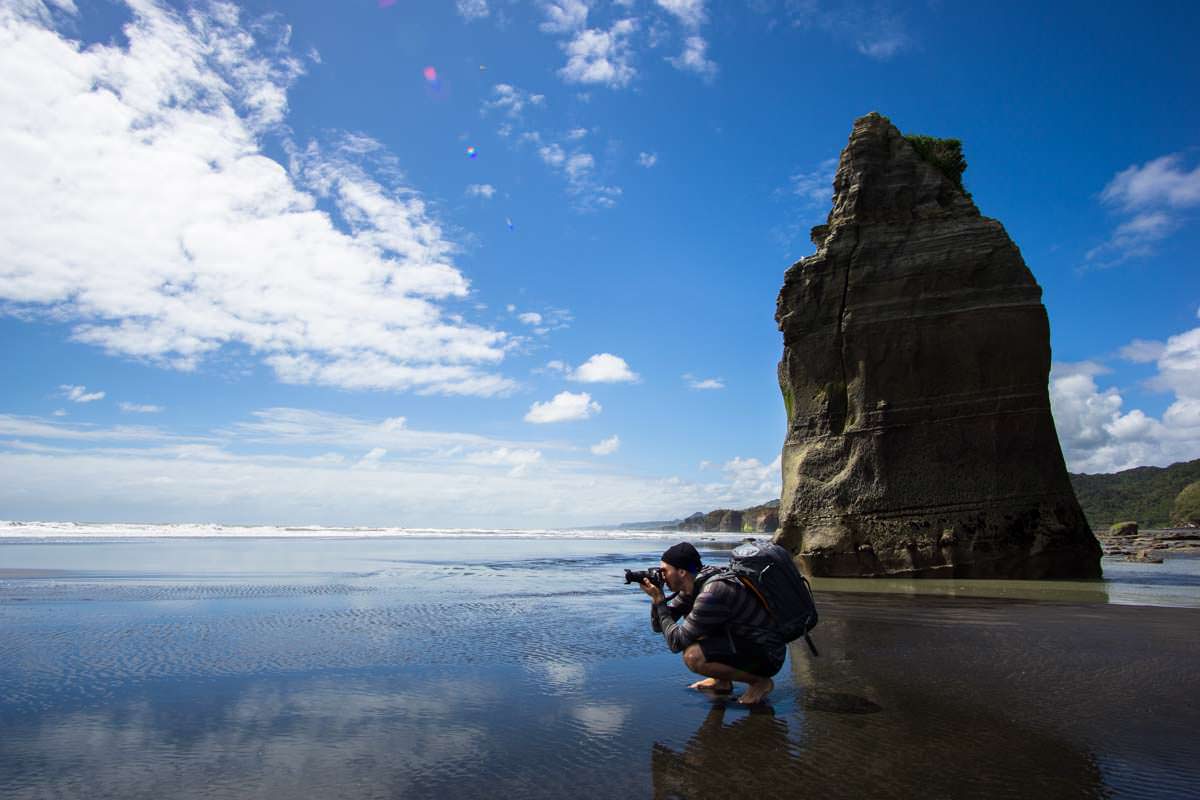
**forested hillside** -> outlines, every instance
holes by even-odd
[[[1139,467],[1111,474],[1071,474],[1070,478],[1083,511],[1094,530],[1106,528],[1115,521],[1137,521],[1141,527],[1168,527],[1176,497],[1189,484],[1200,479],[1200,458],[1187,462],[1180,462],[1167,467]]]

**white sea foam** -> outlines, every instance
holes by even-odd
[[[479,538],[564,539],[654,539],[674,536],[673,532],[658,530],[607,529],[511,529],[285,526],[245,526],[196,523],[168,524],[140,523],[89,523],[42,521],[0,521],[0,539],[42,540],[53,539],[160,539],[183,538],[341,538],[352,539],[375,538]],[[705,539],[738,538],[738,534],[704,534]]]

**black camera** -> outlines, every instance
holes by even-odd
[[[665,581],[661,567],[655,567],[647,570],[637,571],[625,569],[625,583],[640,583],[644,580],[649,580],[651,584],[661,589],[664,587]]]

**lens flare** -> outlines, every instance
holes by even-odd
[[[476,147],[472,146],[468,146],[466,149],[466,154],[470,159],[475,159],[477,155],[477,151]]]
[[[432,66],[428,66],[423,69],[423,74],[426,81],[433,83],[438,80],[438,75],[436,69]]]

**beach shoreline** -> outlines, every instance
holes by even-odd
[[[694,678],[649,627],[647,601],[619,575],[656,559],[659,541],[420,540],[186,541],[8,545],[10,571],[0,579],[0,722],[0,792],[6,797],[150,797],[167,789],[180,798],[524,796],[709,797],[713,775],[753,796],[908,797],[916,796],[1183,797],[1200,778],[1189,743],[1200,721],[1193,665],[1200,662],[1196,608],[1129,605],[1070,596],[1041,599],[837,590],[817,584],[819,658],[794,644],[768,704],[754,709],[685,688]],[[724,550],[703,545],[704,558],[716,561]]]

